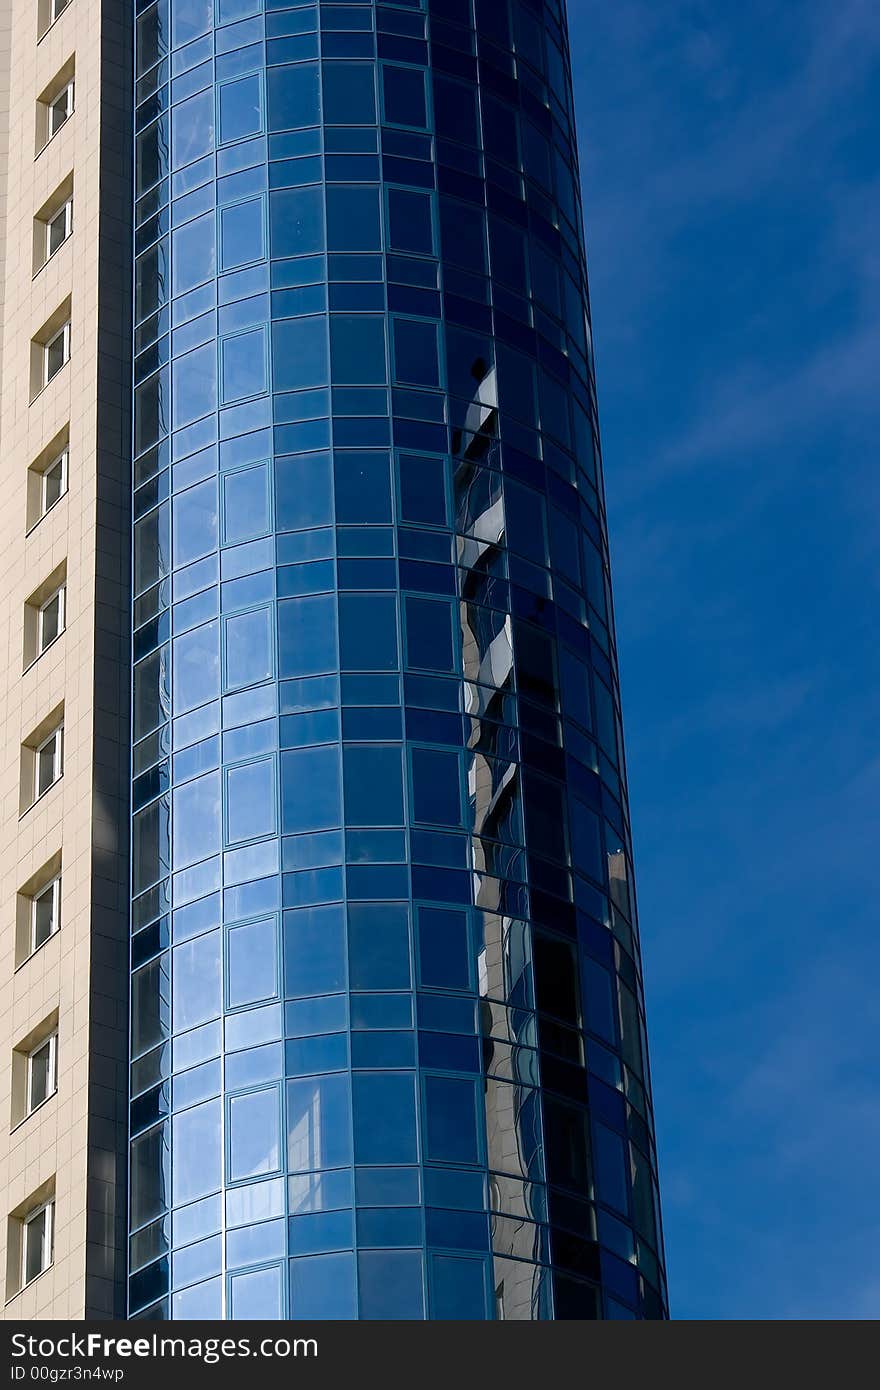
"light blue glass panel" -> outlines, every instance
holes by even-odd
[[[172,1019],[175,1032],[181,1032],[202,1024],[219,1015],[221,1011],[221,943],[219,931],[213,931],[175,948],[172,954]]]
[[[225,645],[226,689],[230,690],[248,684],[255,684],[271,677],[274,669],[272,635],[272,610],[267,607],[227,618],[225,622]]]
[[[172,808],[172,841],[175,867],[180,868],[196,862],[217,851],[220,847],[221,831],[220,772],[214,772],[175,789]]]
[[[268,384],[268,369],[266,347],[266,329],[262,327],[226,338],[221,342],[221,391],[223,403],[228,404],[265,392]]]
[[[214,1100],[175,1115],[172,1122],[172,1195],[175,1205],[192,1201],[220,1189],[222,1177],[221,1101]]]
[[[291,1172],[306,1172],[321,1168],[343,1166],[351,1163],[351,1133],[349,1077],[343,1073],[288,1082],[287,1090],[288,1164]]]
[[[271,999],[277,995],[278,974],[277,922],[273,917],[260,921],[229,928],[227,952],[228,966],[227,1000],[230,1009]]]
[[[280,1320],[284,1317],[283,1296],[283,1271],[281,1265],[244,1274],[235,1275],[230,1278],[230,1315],[233,1320]]]
[[[280,1096],[276,1087],[230,1098],[228,1104],[228,1175],[230,1181],[260,1177],[278,1170],[281,1162],[280,1118]]]

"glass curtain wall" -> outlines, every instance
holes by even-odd
[[[406,3],[291,4],[290,0],[161,0],[137,4],[136,114],[130,1315],[138,1318],[625,1319],[666,1315],[660,1229],[567,41],[560,0],[410,0]]]

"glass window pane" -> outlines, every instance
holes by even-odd
[[[376,107],[373,64],[336,62],[323,64],[323,116],[325,124],[374,124],[376,120]]]
[[[329,360],[326,319],[322,316],[311,316],[290,320],[273,322],[273,382],[275,390],[298,390],[308,387],[328,384],[329,378]]]
[[[225,474],[223,478],[223,539],[228,544],[249,540],[265,535],[269,529],[271,520],[269,477],[268,463],[259,466]]]
[[[381,1164],[412,1163],[417,1161],[416,1116],[414,1076],[410,1073],[395,1074],[377,1073],[355,1073],[352,1078],[354,1117],[355,1159],[358,1164]]]
[[[346,1166],[352,1162],[351,1110],[348,1074],[339,1074],[289,1081],[287,1087],[288,1162],[291,1172],[310,1172],[320,1169]]]
[[[234,1181],[255,1177],[277,1171],[281,1163],[279,1092],[273,1088],[233,1097],[229,1101],[229,1180]]]
[[[270,196],[271,242],[272,255],[277,258],[281,257],[305,255],[322,251],[325,245],[324,224],[324,195],[321,185],[273,192]]]
[[[219,88],[219,106],[220,144],[227,143],[258,134],[263,128],[262,95],[260,76],[256,73],[236,80],[221,84]]]
[[[187,1030],[220,1015],[222,1007],[221,986],[221,943],[219,931],[214,931],[176,947],[172,954],[172,975],[173,997],[172,1019],[175,1032]]]
[[[350,988],[354,990],[405,990],[411,988],[409,929],[409,910],[405,903],[350,903],[348,909],[349,971]]]
[[[262,259],[265,255],[264,205],[261,197],[222,208],[220,212],[220,269],[227,270]]]
[[[277,927],[274,917],[230,928],[227,939],[227,998],[229,1007],[234,1008],[274,998],[278,988]]]
[[[174,865],[177,870],[220,851],[221,838],[220,774],[214,772],[176,788],[173,794],[172,833]]]
[[[187,1110],[173,1117],[172,1149],[174,1154],[172,1178],[172,1198],[175,1205],[195,1200],[220,1189],[222,1179],[222,1119],[221,1102],[217,1099]]]
[[[388,230],[389,248],[405,252],[428,255],[434,254],[432,203],[431,194],[392,188],[388,192]]]
[[[272,676],[274,669],[272,642],[272,610],[267,607],[226,618],[225,626],[226,690],[235,689],[245,685],[255,684]]]
[[[401,750],[399,746],[345,745],[344,752],[345,817],[347,825],[403,825],[403,800]]]
[[[425,1157],[431,1161],[461,1163],[478,1163],[480,1159],[476,1094],[474,1083],[466,1078],[425,1075],[423,1079],[425,1102]]]
[[[371,671],[396,670],[398,665],[397,621],[397,604],[394,595],[381,595],[343,594],[339,600],[340,628],[340,655],[341,669]]]
[[[278,602],[279,639],[279,666],[281,676],[300,676],[325,673],[337,669],[336,636],[336,602],[334,594],[306,597]]]
[[[283,1291],[283,1273],[281,1267],[274,1267],[232,1276],[230,1283],[231,1289],[231,1316],[233,1320],[281,1320],[284,1316]]]
[[[387,379],[385,336],[385,319],[378,316],[366,315],[336,315],[331,315],[331,347],[332,379],[335,384],[349,385],[368,384],[383,384]]]
[[[338,748],[334,746],[309,748],[281,753],[282,828],[285,834],[336,828],[342,824],[341,792]]]
[[[460,765],[458,754],[434,749],[413,748],[412,754],[413,815],[417,821],[434,824],[459,825],[462,820]]]
[[[226,770],[227,842],[232,844],[276,833],[276,800],[274,760],[269,759]]]
[[[421,1252],[406,1250],[360,1251],[358,1258],[360,1301],[360,1317],[366,1320],[416,1320],[424,1318],[424,1298]]]
[[[291,1317],[306,1322],[314,1320],[352,1320],[357,1316],[356,1300],[354,1254],[345,1252],[317,1255],[294,1259],[290,1263]]]
[[[317,124],[320,118],[318,64],[297,64],[270,68],[267,73],[267,83],[269,126],[271,132],[300,128]]]
[[[285,991],[291,997],[330,994],[344,989],[346,980],[345,919],[343,906],[333,904],[284,913]]]
[[[378,188],[330,185],[327,189],[327,236],[329,249],[335,251],[369,251],[381,249],[379,205],[380,195]]]

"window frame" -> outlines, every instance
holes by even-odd
[[[49,101],[45,103],[47,111],[47,138],[46,143],[48,144],[67,122],[73,114],[75,107],[75,78],[72,76]],[[58,124],[54,124],[54,115],[62,99],[66,99],[66,109],[63,117]]]
[[[69,6],[72,0],[50,0],[49,7],[49,13],[50,23],[49,27],[56,22]]]
[[[62,499],[66,495],[68,488],[69,456],[69,448],[67,444],[58,455],[54,457],[40,473],[40,497],[38,521],[43,519]],[[61,466],[61,487],[57,498],[47,506],[46,502],[46,488],[48,476],[59,462]]]
[[[44,256],[42,266],[46,265],[61,248],[72,235],[73,227],[73,196],[72,193],[58,209],[43,223],[44,231]],[[52,228],[60,217],[64,217],[64,237],[53,250],[50,242]]]
[[[43,655],[64,633],[66,626],[66,580],[39,605],[37,612],[37,626],[36,659]],[[58,602],[58,622],[56,634],[47,641],[44,640],[44,621],[48,608],[57,600]]]
[[[59,872],[36,893],[30,897],[29,924],[29,938],[30,950],[27,959],[51,940],[60,929],[61,885],[61,873]],[[51,894],[52,920],[52,928],[48,935],[40,942],[36,941],[37,919],[37,903],[49,893]]]
[[[69,319],[42,344],[42,360],[41,386],[44,390],[63,369],[70,359],[70,336],[71,324]],[[51,349],[57,344],[60,339],[62,343],[62,360],[58,367],[50,374],[49,366]]]
[[[38,1205],[22,1219],[20,1285],[22,1290],[53,1266],[54,1260],[55,1199],[53,1195]],[[46,1218],[41,1239],[41,1262],[39,1271],[28,1278],[27,1272],[29,1243],[28,1238],[30,1226],[45,1212]]]
[[[63,777],[63,741],[64,725],[62,721],[49,732],[34,748],[34,804],[54,786]],[[53,760],[53,778],[44,788],[40,787],[40,756],[54,739],[56,745]]]
[[[26,1064],[25,1118],[30,1116],[57,1093],[58,1074],[57,1069],[57,1048],[58,1032],[57,1027],[27,1053]],[[33,1103],[33,1063],[36,1055],[48,1046],[47,1090],[43,1100]]]

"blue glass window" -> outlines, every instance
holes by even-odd
[[[328,454],[307,454],[276,459],[277,526],[280,531],[330,524],[333,515],[332,496],[333,485],[330,458]]]
[[[405,990],[411,987],[408,907],[403,903],[350,903],[348,909],[348,925],[350,988],[356,990]]]
[[[291,1172],[311,1172],[318,1169],[344,1166],[352,1162],[351,1131],[351,1107],[348,1074],[341,1073],[289,1081],[287,1087],[288,1164]]]
[[[397,623],[397,604],[394,595],[356,594],[343,594],[339,600],[340,626],[340,657],[342,670],[392,670],[398,667]]]
[[[232,844],[276,832],[276,814],[274,764],[271,759],[226,769],[227,825],[227,840]]]
[[[265,680],[273,674],[272,631],[272,610],[267,607],[229,617],[225,621],[225,644],[226,688],[233,689]]]
[[[274,132],[300,128],[317,124],[320,117],[319,81],[317,64],[301,64],[293,66],[270,67],[267,72],[267,85],[269,124],[270,131]]]
[[[340,825],[342,821],[338,749],[335,745],[321,748],[309,748],[281,753],[282,828],[285,833],[326,829]]]
[[[173,835],[172,844],[175,866],[179,868],[198,861],[220,849],[220,782],[219,773],[214,772],[178,787],[174,790],[172,823]]]
[[[424,128],[427,122],[424,70],[420,68],[407,68],[384,65],[383,70],[383,118],[386,123]]]
[[[416,1117],[414,1078],[412,1074],[374,1073],[357,1073],[352,1076],[354,1116],[355,1159],[358,1164],[390,1164],[415,1162],[417,1158]]]
[[[324,995],[344,990],[346,981],[345,916],[342,904],[317,906],[284,913],[285,991],[290,996]]]
[[[407,596],[405,604],[407,664],[411,667],[450,673],[455,669],[453,634],[453,607],[446,601]]]
[[[462,818],[460,770],[459,757],[457,753],[433,749],[415,748],[411,750],[412,772],[413,812],[414,820],[433,824],[460,825]]]
[[[221,1139],[222,1117],[220,1100],[213,1100],[175,1115],[172,1126],[172,1148],[174,1155],[172,1170],[172,1199],[175,1205],[193,1201],[220,1188],[222,1176],[222,1146]]]
[[[388,193],[388,239],[389,249],[415,254],[434,255],[434,238],[431,194],[396,188],[389,188]]]
[[[173,645],[174,693],[174,714],[182,713],[218,696],[220,689],[219,623],[213,622],[204,625],[176,639]]]
[[[253,74],[219,85],[219,143],[224,144],[258,134],[263,128],[262,93],[260,75]]]
[[[281,676],[304,676],[330,671],[336,668],[336,601],[334,595],[319,595],[287,600],[278,603],[279,645],[279,667]]]
[[[425,1157],[431,1161],[462,1163],[478,1163],[480,1156],[480,1147],[478,1135],[478,1116],[475,1083],[465,1078],[428,1075],[422,1076],[425,1102]]]
[[[221,341],[221,390],[223,402],[227,404],[255,395],[264,393],[268,387],[267,336],[265,325],[225,338]]]
[[[175,296],[181,294],[211,278],[215,272],[215,250],[214,217],[211,212],[184,225],[174,232],[172,239],[172,289]]]
[[[421,320],[399,320],[394,321],[394,346],[395,380],[405,384],[437,388],[440,384],[437,324]]]
[[[387,379],[385,336],[385,321],[383,317],[366,315],[336,315],[330,317],[332,378],[335,385],[383,384]]]
[[[336,505],[336,519],[339,524],[354,524],[385,523],[391,521],[391,496],[389,456],[385,453],[368,452],[364,453],[336,453],[334,462]]]
[[[230,1182],[261,1176],[279,1170],[281,1161],[280,1114],[280,1096],[276,1086],[232,1097],[228,1101],[228,1174]]]
[[[223,539],[228,544],[250,540],[265,535],[271,526],[268,464],[264,463],[255,467],[225,474],[222,481],[223,493]]]
[[[267,1000],[276,997],[278,984],[277,945],[277,927],[275,918],[267,918],[260,921],[230,927],[227,938],[227,1003],[231,1009]]]
[[[246,1273],[233,1275],[230,1280],[231,1319],[236,1320],[281,1320],[284,1316],[284,1297],[281,1267],[270,1267]]]
[[[357,1316],[354,1255],[350,1253],[331,1253],[293,1259],[290,1263],[291,1317],[305,1321],[318,1320],[352,1320]]]
[[[327,187],[327,233],[329,249],[336,251],[370,251],[380,249],[380,197],[378,188],[350,186],[332,186]]]
[[[325,245],[323,188],[316,185],[274,192],[270,196],[271,244],[273,258],[306,255],[322,251]]]
[[[404,1250],[371,1250],[358,1253],[358,1265],[360,1296],[360,1316],[366,1320],[416,1320],[424,1318],[424,1300],[421,1252]]]
[[[326,320],[322,315],[295,319],[275,321],[272,326],[273,364],[273,385],[276,390],[295,390],[327,384],[329,377],[329,358]]]
[[[347,825],[403,825],[403,799],[401,750],[399,746],[345,745],[344,752],[345,817]]]
[[[464,912],[448,909],[420,907],[418,911],[419,969],[421,984],[429,988],[463,990],[469,988],[471,980],[469,939],[467,918]]]
[[[325,123],[329,125],[340,124],[345,125],[374,124],[376,119],[376,107],[373,63],[324,63],[323,68],[323,115]]]
[[[429,1278],[431,1294],[431,1317],[436,1320],[482,1320],[487,1317],[486,1280],[485,1263],[481,1260],[458,1256],[431,1254],[429,1258],[430,1271]]]
[[[221,1011],[221,968],[220,935],[217,930],[176,947],[172,956],[173,1002],[172,1023],[176,1033],[191,1028],[219,1015]]]

